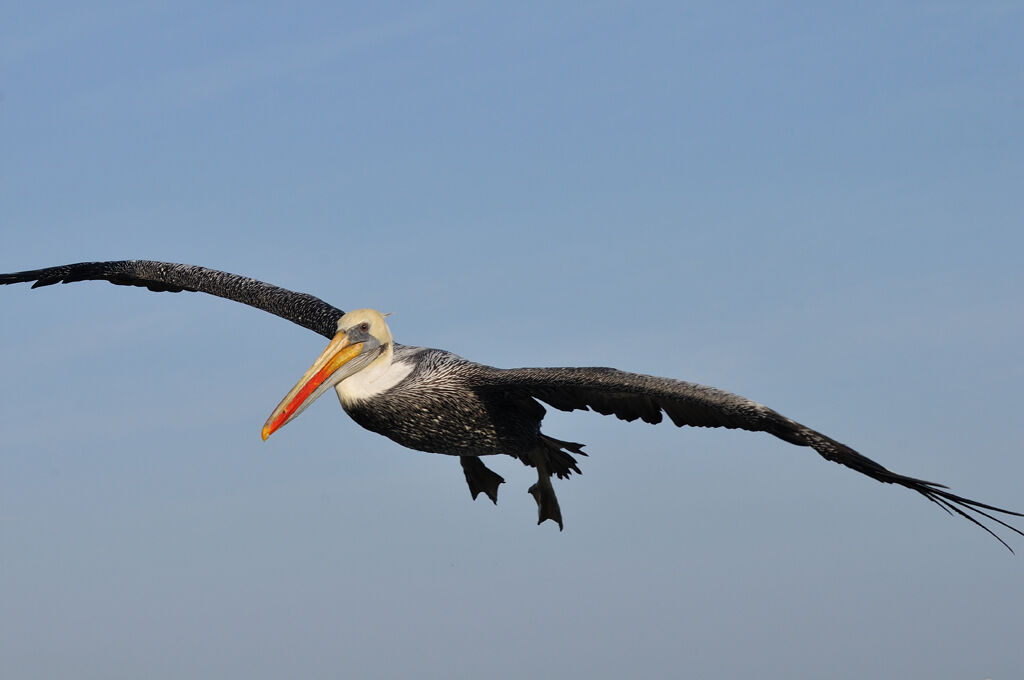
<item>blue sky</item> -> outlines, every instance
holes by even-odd
[[[934,480],[979,500],[1024,510],[1019,384],[1024,376],[1024,198],[1024,56],[1021,2],[883,3],[375,3],[23,3],[0,10],[0,215],[2,272],[87,260],[148,258],[208,265],[312,293],[344,309],[368,306],[387,311],[399,342],[442,347],[493,366],[602,365],[713,384],[758,400],[904,473]],[[25,286],[0,290],[0,572],[0,668],[6,678],[419,677],[1014,678],[1021,672],[1022,563],[981,532],[904,490],[884,486],[765,435],[629,424],[591,414],[548,414],[545,432],[588,445],[582,476],[557,485],[567,527],[535,526],[531,471],[511,459],[488,462],[507,479],[497,507],[470,498],[456,460],[409,451],[355,426],[329,395],[264,444],[258,434],[266,416],[325,345],[323,338],[258,311],[199,295],[166,295],[86,283],[34,291]]]

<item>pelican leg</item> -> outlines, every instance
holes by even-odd
[[[485,466],[478,457],[460,456],[460,460],[473,500],[482,492],[496,504],[499,485],[505,481],[502,477]]]
[[[527,490],[533,496],[538,506],[538,525],[549,519],[554,521],[558,524],[560,531],[564,528],[558,501],[551,483],[546,452],[542,448],[530,452],[530,458],[538,473],[538,481]]]

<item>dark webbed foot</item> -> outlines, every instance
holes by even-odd
[[[530,461],[537,468],[538,476],[538,481],[527,490],[533,496],[538,506],[538,525],[549,518],[558,524],[560,531],[564,528],[559,505],[550,478],[550,473],[545,450],[537,450],[530,453]]]
[[[564,528],[559,505],[549,478],[544,478],[530,487],[528,491],[534,498],[538,505],[538,525],[544,521],[549,519],[554,521],[558,524],[560,531]]]
[[[496,504],[499,485],[505,481],[502,477],[485,466],[478,457],[460,456],[460,460],[473,500],[477,498],[478,494],[482,492]]]

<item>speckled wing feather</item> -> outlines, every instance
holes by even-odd
[[[826,459],[848,467],[881,482],[899,485],[918,492],[950,513],[955,513],[980,526],[1009,548],[1005,542],[968,512],[975,513],[1024,536],[1023,532],[988,513],[997,513],[1020,517],[1024,515],[952,494],[945,486],[895,473],[847,446],[788,418],[761,404],[737,395],[711,387],[683,381],[625,372],[609,368],[523,368],[505,370],[497,369],[486,377],[490,386],[515,394],[527,394],[561,410],[587,409],[629,421],[640,419],[650,423],[660,423],[664,412],[677,426],[718,427],[766,432],[795,445],[811,447]]]
[[[117,285],[141,286],[156,292],[203,292],[255,307],[278,316],[330,338],[336,334],[336,322],[343,315],[343,311],[311,295],[292,291],[254,279],[199,266],[143,260],[86,262],[0,275],[0,285],[34,281],[32,288],[88,280],[104,280]]]

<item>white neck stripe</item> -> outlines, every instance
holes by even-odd
[[[335,388],[343,406],[352,404],[378,395],[395,386],[410,374],[415,367],[414,363],[408,363],[401,361],[392,361],[390,351],[384,360],[379,359],[362,370],[340,382]]]

